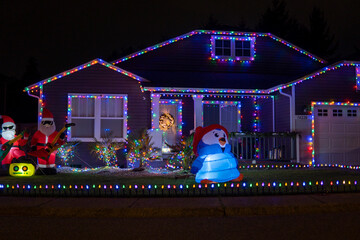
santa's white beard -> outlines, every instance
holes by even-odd
[[[41,131],[44,135],[49,136],[56,130],[55,124],[49,126],[48,127],[43,125],[40,125],[40,129],[39,127],[40,133]]]
[[[1,134],[3,138],[7,140],[11,140],[15,138],[15,131],[11,130],[7,130],[9,131],[3,131]]]

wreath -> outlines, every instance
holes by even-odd
[[[164,113],[160,116],[159,121],[159,127],[161,130],[166,131],[172,127],[174,125],[175,121],[174,117],[169,113]]]

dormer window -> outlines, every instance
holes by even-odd
[[[250,61],[254,60],[255,51],[254,47],[255,41],[255,37],[240,37],[218,36],[211,36],[211,55],[212,59],[216,59],[228,61]]]

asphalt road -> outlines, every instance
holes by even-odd
[[[360,239],[360,211],[344,212],[308,214],[281,215],[222,217],[181,217],[151,218],[111,218],[103,217],[89,218],[59,217],[55,216],[49,217],[23,216],[0,216],[0,239],[122,239],[184,239],[188,240],[195,239],[288,239],[294,240],[299,239],[328,239]]]

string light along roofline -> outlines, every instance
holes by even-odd
[[[335,63],[331,65],[325,67],[317,71],[300,78],[297,79],[288,83],[276,86],[272,88],[265,90],[268,94],[278,91],[281,89],[284,89],[303,82],[304,81],[315,78],[315,77],[325,73],[329,71],[332,71],[342,67],[359,67],[360,65],[360,61],[348,61],[344,60]]]
[[[143,87],[145,92],[146,91],[157,92],[162,92],[165,94],[169,94],[173,93],[175,94],[181,92],[179,93],[198,94],[205,94],[209,93],[216,94],[252,94],[250,95],[257,94],[268,94],[268,90],[250,89],[227,89],[207,88],[193,88],[173,87]]]
[[[157,49],[188,38],[194,35],[206,34],[211,35],[221,35],[234,36],[257,37],[268,37],[272,39],[277,42],[281,43],[290,48],[296,51],[309,57],[315,61],[322,63],[327,63],[327,61],[318,57],[303,49],[275,35],[270,33],[248,32],[229,31],[211,30],[195,30],[185,34],[175,37],[157,44],[151,46],[136,52],[115,60],[111,62],[114,65],[144,54],[152,51]]]
[[[41,86],[56,80],[74,73],[97,64],[103,65],[104,66],[115,71],[125,75],[138,81],[139,82],[150,82],[150,81],[137,75],[118,67],[114,65],[99,58],[90,61],[84,64],[83,64],[62,72],[51,77],[45,79],[33,84],[26,87],[25,87],[24,91],[29,91],[33,89],[35,89]]]
[[[196,88],[187,88],[165,87],[144,87],[144,90],[149,91],[174,92],[179,91],[177,92],[192,93],[225,93],[232,94],[230,93],[239,94],[270,94],[280,90],[280,89],[284,89],[301,83],[304,81],[312,79],[316,77],[329,71],[337,70],[342,67],[360,67],[360,61],[350,61],[344,60],[335,63],[331,65],[325,67],[319,70],[290,82],[276,86],[272,88],[266,89],[228,89]]]

